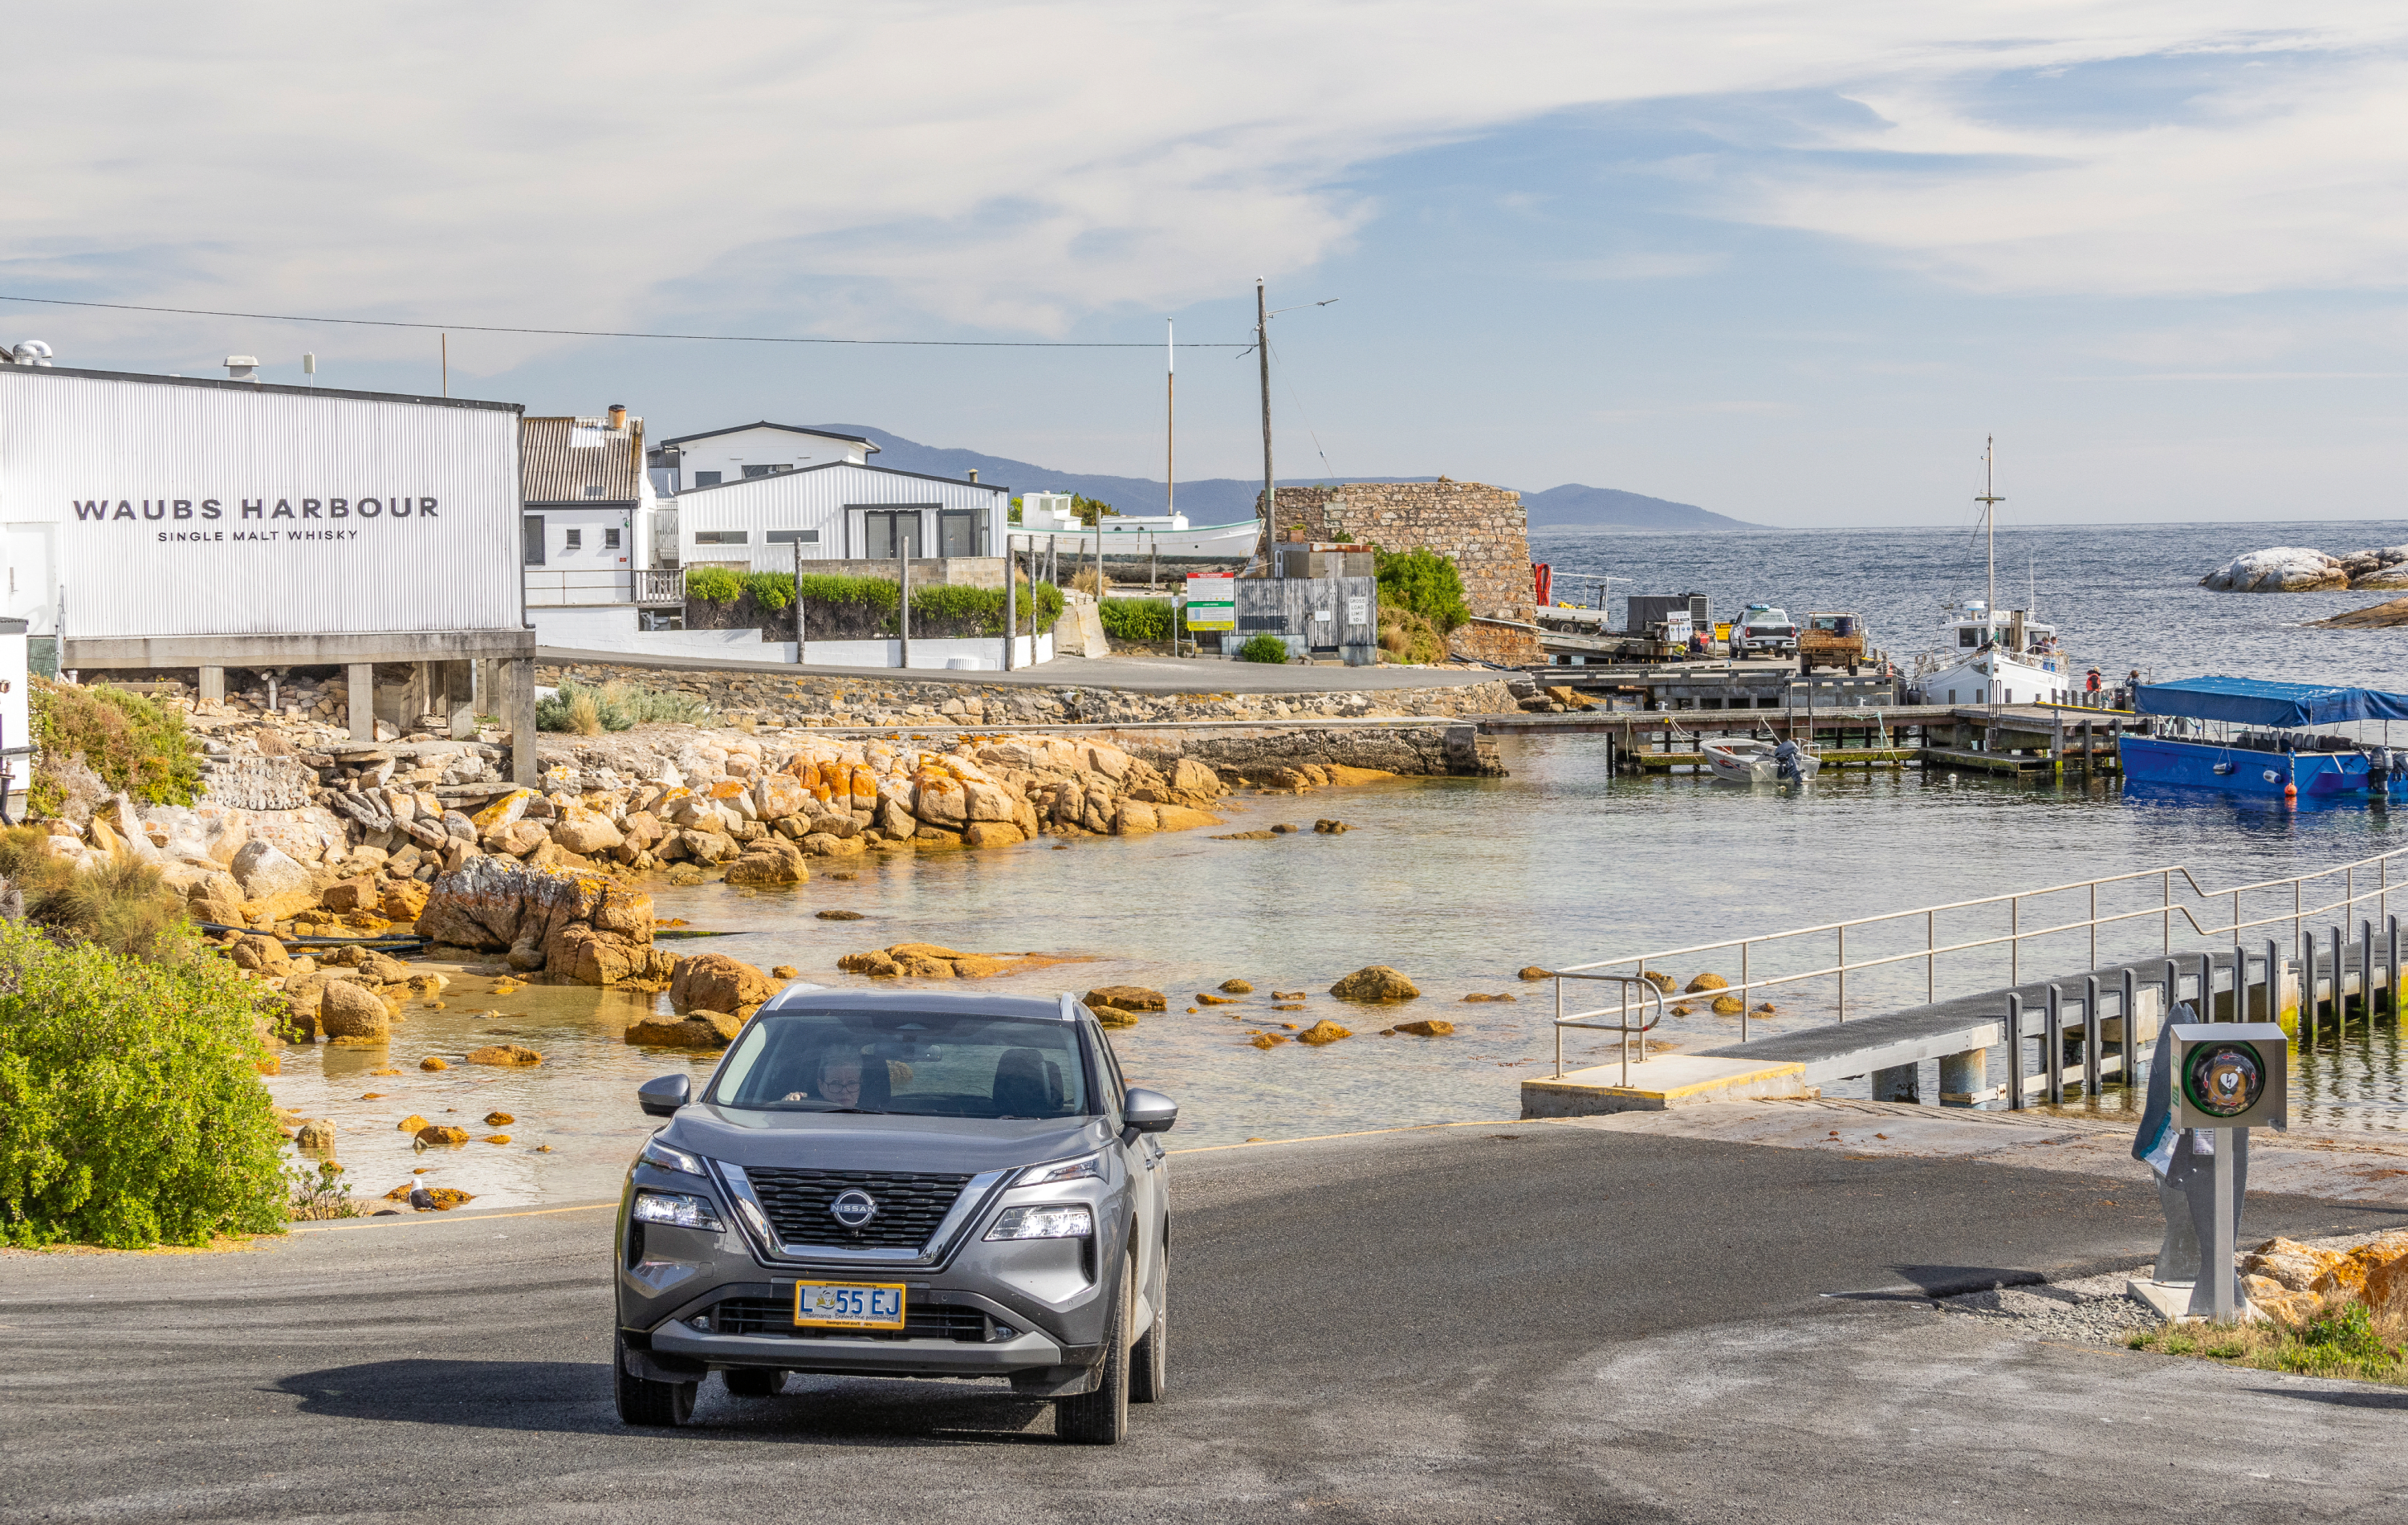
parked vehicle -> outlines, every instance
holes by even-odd
[[[1125,1433],[1128,1403],[1158,1401],[1166,1389],[1168,1168],[1158,1136],[1176,1121],[1176,1105],[1153,1091],[1126,1086],[1103,1029],[1074,999],[787,989],[755,1013],[698,1093],[681,1073],[639,1087],[644,1111],[671,1120],[643,1146],[629,1174],[618,1223],[615,1325],[617,1411],[627,1424],[673,1427],[690,1418],[698,1384],[715,1372],[737,1397],[771,1396],[789,1372],[828,1374],[1009,1378],[1014,1394],[1054,1399],[1057,1434],[1071,1441],[1114,1445]]]
[[[1763,604],[1749,604],[1731,633],[1731,656],[1779,656],[1795,655],[1799,650],[1799,630],[1783,610]]]
[[[1861,616],[1852,613],[1833,611],[1811,611],[1798,627],[1797,640],[1801,672],[1812,673],[1818,666],[1847,669],[1852,675],[1867,658],[1868,643]]]

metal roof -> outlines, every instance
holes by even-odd
[[[782,479],[791,479],[816,472],[840,468],[939,482],[1008,495],[1012,491],[1008,486],[846,461],[834,461],[758,477],[749,477],[685,489],[677,496],[681,499],[744,487],[755,487]]]
[[[2408,719],[2408,696],[2361,688],[2212,675],[2140,686],[2134,708],[2141,713],[2210,719],[2271,727],[2296,728],[2366,719]]]
[[[876,453],[882,448],[864,437],[827,430],[783,424],[764,420],[675,438],[662,441],[662,448],[679,446],[688,442],[759,428],[767,428],[813,437],[846,440],[864,446],[870,453]]]
[[[529,417],[523,420],[521,470],[523,499],[530,506],[541,504],[595,506],[638,502],[645,466],[641,420],[631,415],[624,427],[612,428],[605,418],[573,417]]]

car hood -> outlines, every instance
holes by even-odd
[[[978,1174],[1084,1154],[1104,1146],[1112,1137],[1104,1118],[976,1119],[875,1115],[750,1111],[695,1103],[681,1110],[660,1136],[665,1143],[740,1167],[774,1167]]]

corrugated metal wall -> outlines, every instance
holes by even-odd
[[[745,563],[759,570],[791,570],[795,547],[766,543],[770,530],[819,530],[820,540],[801,547],[805,561],[861,556],[859,515],[847,515],[847,508],[924,505],[981,511],[986,517],[986,555],[1001,555],[1009,494],[1001,488],[847,465],[773,475],[680,495],[675,500],[684,565]],[[749,538],[745,546],[697,544],[697,532],[744,530]],[[933,513],[922,545],[932,551],[937,538]]]
[[[503,630],[521,626],[518,410],[513,407],[435,403],[323,391],[224,385],[0,367],[0,522],[54,524],[69,638]]]

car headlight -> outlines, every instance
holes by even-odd
[[[689,1194],[642,1191],[635,1199],[632,1215],[637,1221],[715,1231],[724,1228],[711,1202],[701,1197]]]
[[[1006,1210],[984,1237],[988,1242],[1002,1241],[1091,1237],[1094,1230],[1092,1211],[1084,1204],[1015,1206]]]
[[[664,1169],[708,1179],[703,1163],[699,1157],[663,1144],[655,1137],[647,1141],[639,1153],[640,1161]]]
[[[1102,1156],[1100,1152],[1078,1158],[1033,1166],[1023,1170],[1013,1182],[1014,1187],[1058,1184],[1085,1179],[1102,1179],[1104,1175]]]

